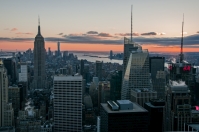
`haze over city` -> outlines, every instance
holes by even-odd
[[[184,12],[184,52],[197,52],[199,47],[199,30],[198,25],[199,17],[198,18],[199,7],[198,9],[199,1],[195,0],[191,1],[180,0],[172,1],[160,1],[156,0],[150,1],[137,1],[133,0],[121,1],[61,1],[27,1],[1,1],[0,8],[1,15],[0,16],[1,23],[0,28],[0,48],[3,50],[24,51],[29,48],[33,49],[34,38],[37,32],[38,20],[38,15],[40,18],[41,32],[45,39],[45,48],[51,47],[52,50],[55,50],[57,41],[60,41],[61,45],[61,50],[78,51],[108,51],[112,50],[118,52],[123,52],[123,37],[130,37],[131,5],[133,5],[133,40],[138,43],[141,44],[144,49],[147,49],[151,52],[180,52],[180,42],[182,21]]]

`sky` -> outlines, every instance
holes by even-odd
[[[60,41],[62,51],[68,50],[69,51],[108,51],[112,50],[116,52],[123,52],[123,43],[124,37],[130,38],[131,26],[131,5],[133,5],[133,41],[142,45],[143,49],[147,49],[151,52],[179,52],[180,48],[183,16],[184,13],[184,52],[195,52],[199,51],[199,7],[198,9],[199,1],[195,0],[190,1],[186,0],[169,0],[165,1],[155,0],[146,1],[130,0],[108,0],[95,1],[87,0],[83,1],[77,0],[73,1],[69,1],[58,0],[60,1],[47,0],[37,1],[39,0],[32,1],[22,0],[18,1],[12,0],[6,1],[0,0],[0,49],[5,50],[13,50],[23,51],[29,48],[33,49],[34,45],[34,39],[37,33],[38,27],[38,15],[40,18],[41,33],[45,40],[45,48],[50,47],[52,51],[57,49],[57,42]]]

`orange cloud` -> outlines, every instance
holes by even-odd
[[[14,31],[19,30],[17,28],[13,28],[9,31]]]

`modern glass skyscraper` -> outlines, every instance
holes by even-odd
[[[45,68],[45,59],[46,53],[45,48],[45,44],[43,36],[41,35],[40,28],[40,23],[38,26],[38,33],[35,38],[34,45],[34,84],[33,82],[34,86],[34,89],[41,89],[45,88],[46,77]]]
[[[142,47],[138,44],[125,37],[124,38],[124,50],[123,54],[124,52],[123,63],[123,76],[124,76],[126,69],[126,68],[129,58],[131,51],[136,51],[138,49],[142,50]]]
[[[122,84],[121,97],[122,100],[126,100],[124,99],[130,100],[130,93],[131,89],[134,89],[139,88],[137,89],[144,88],[151,88],[150,78],[149,71],[149,55],[148,50],[143,50],[140,48],[135,51],[131,51],[127,66],[126,65],[126,69],[124,72],[124,76]]]

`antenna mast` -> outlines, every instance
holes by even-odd
[[[184,58],[183,51],[183,34],[184,20],[184,13],[183,15],[182,28],[182,34],[181,43],[181,47],[180,60],[181,64]]]
[[[133,5],[131,5],[131,43],[132,41],[132,34],[133,36],[132,31],[132,11]]]

